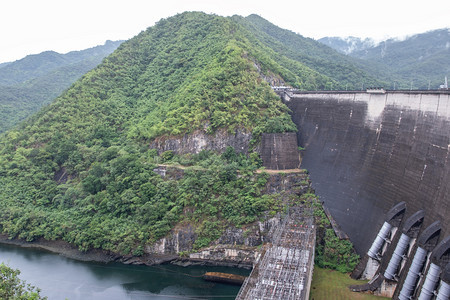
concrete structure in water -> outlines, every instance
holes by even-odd
[[[344,231],[348,234],[358,253],[365,257],[352,275],[372,279],[366,287],[397,299],[433,299],[439,295],[440,299],[448,299],[449,281],[446,268],[450,260],[450,146],[450,91],[384,91],[384,93],[350,92],[301,92],[280,88],[277,92],[292,111],[292,117],[299,129],[298,136],[299,145],[306,149],[302,161],[302,168],[308,169],[316,192]]]

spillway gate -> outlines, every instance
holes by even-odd
[[[311,282],[314,263],[314,258],[315,242],[316,236],[312,209],[303,207],[296,207],[290,209],[283,221],[274,233],[273,241],[262,254],[260,260],[257,262],[250,275],[242,286],[236,298],[241,300],[248,299],[256,300],[283,299],[308,299]]]

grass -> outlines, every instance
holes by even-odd
[[[350,300],[354,299],[357,300],[376,299],[377,300],[388,299],[390,298],[376,296],[369,294],[353,292],[348,288],[349,285],[366,283],[367,281],[352,280],[348,274],[344,274],[339,272],[327,269],[324,269],[314,266],[314,271],[310,294],[310,300]]]

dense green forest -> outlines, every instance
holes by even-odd
[[[364,47],[361,49],[356,48],[348,53],[349,56],[360,59],[367,65],[376,65],[384,69],[386,73],[398,79],[391,81],[387,88],[393,88],[394,81],[396,84],[396,88],[407,89],[413,88],[414,89],[437,89],[444,81],[444,77],[450,75],[450,47],[450,32],[448,28],[444,28],[415,35],[402,39],[389,39],[378,44],[363,43],[363,41],[355,39],[327,38],[318,40],[338,50],[350,47],[349,43],[353,43]]]
[[[327,63],[334,65],[334,58],[322,57],[320,66],[308,65],[295,57],[286,45],[279,49],[271,44],[274,40],[239,17],[227,18],[199,13],[183,13],[161,21],[122,44],[98,66],[86,74],[53,102],[14,129],[4,133],[0,139],[0,231],[12,238],[21,238],[30,241],[42,237],[48,240],[61,239],[78,246],[82,250],[100,248],[118,253],[142,255],[144,247],[167,234],[176,224],[193,223],[198,236],[193,248],[201,248],[217,238],[228,225],[243,226],[268,214],[272,215],[282,210],[280,199],[263,193],[268,175],[253,172],[261,165],[258,155],[252,147],[249,153],[237,153],[232,147],[221,153],[203,151],[198,154],[178,155],[170,151],[162,152],[147,146],[156,137],[179,137],[197,130],[212,134],[221,129],[233,134],[238,129],[252,134],[255,147],[262,132],[285,132],[297,130],[288,113],[288,109],[275,94],[267,81],[304,89],[322,89],[360,82],[361,76],[372,78],[350,65],[339,75],[339,68],[324,74],[320,71]],[[161,177],[152,170],[160,163],[175,164],[182,175]],[[276,46],[282,45],[287,41],[277,41]],[[353,69],[359,76],[350,75]]]
[[[266,46],[272,49],[280,55],[299,62],[303,65],[308,67],[324,75],[330,79],[321,86],[310,87],[308,86],[304,89],[335,90],[343,90],[348,89],[359,90],[362,86],[380,86],[385,85],[390,81],[390,77],[374,67],[369,66],[354,58],[345,56],[322,44],[312,39],[303,37],[293,32],[278,27],[257,15],[251,15],[245,18],[234,17],[237,21],[245,27]],[[289,61],[280,59],[279,63],[287,67],[289,66]],[[296,74],[302,74],[298,69]]]
[[[0,133],[12,127],[22,120],[39,110],[43,106],[49,103],[58,96],[74,82],[101,62],[103,58],[113,52],[119,45],[121,41],[113,42],[108,40],[104,45],[95,47],[80,51],[73,51],[66,54],[60,54],[55,52],[49,51],[34,55],[30,55],[20,60],[6,64],[0,65]]]

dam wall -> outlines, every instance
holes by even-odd
[[[297,134],[299,145],[305,148],[301,167],[308,170],[315,190],[340,226],[348,235],[359,254],[364,255],[370,247],[382,225],[387,211],[396,204],[402,201],[406,202],[405,219],[423,209],[424,215],[422,230],[437,220],[441,222],[441,237],[449,236],[450,230],[450,93],[446,91],[390,91],[379,93],[355,92],[311,92],[277,91],[292,112],[292,118],[299,130]]]
[[[261,139],[261,157],[265,168],[273,170],[282,170],[299,168],[300,164],[297,136],[295,132],[289,132],[287,133],[263,133]]]

